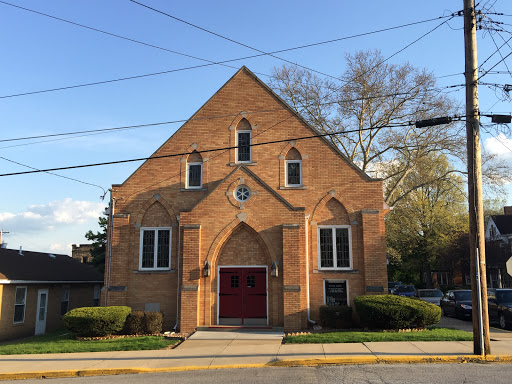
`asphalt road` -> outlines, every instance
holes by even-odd
[[[136,384],[140,383],[163,384],[177,383],[181,384],[204,383],[210,382],[219,383],[239,384],[257,383],[266,384],[270,383],[291,384],[327,383],[348,384],[437,384],[442,383],[459,384],[481,384],[485,383],[502,384],[510,384],[512,375],[512,364],[492,363],[494,364],[430,364],[408,365],[353,365],[321,367],[263,368],[230,369],[141,374],[60,379],[51,379],[51,384]],[[22,384],[41,384],[42,380],[23,380]],[[2,383],[20,384],[20,381],[6,381]]]

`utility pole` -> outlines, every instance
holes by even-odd
[[[467,142],[468,174],[469,231],[471,283],[472,291],[474,354],[479,355],[487,355],[491,353],[490,348],[487,295],[484,228],[481,157],[479,119],[478,86],[477,48],[476,39],[476,13],[474,0],[463,0],[464,4],[465,77],[466,81],[466,120]]]
[[[3,227],[1,230],[0,228],[0,247],[2,247],[4,243],[3,242],[3,234],[9,233],[11,232],[3,231]]]

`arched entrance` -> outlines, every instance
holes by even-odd
[[[268,294],[268,255],[263,241],[253,229],[244,224],[240,224],[226,241],[221,249],[217,258],[217,325],[269,325]]]

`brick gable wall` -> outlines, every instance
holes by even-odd
[[[243,261],[259,262],[264,259],[269,271],[273,260],[280,262],[280,277],[269,279],[269,324],[294,329],[306,327],[306,253],[309,258],[311,317],[318,319],[318,308],[323,302],[323,280],[328,279],[346,279],[349,283],[350,299],[366,292],[366,287],[387,287],[384,233],[384,214],[381,182],[369,179],[345,160],[320,138],[252,147],[252,163],[238,170],[234,150],[201,154],[203,161],[203,188],[199,190],[184,190],[187,156],[146,161],[124,184],[113,186],[113,196],[116,202],[112,248],[111,286],[116,286],[115,291],[109,291],[109,304],[128,304],[139,310],[147,300],[160,303],[165,314],[165,326],[170,327],[175,324],[177,287],[181,289],[180,310],[181,328],[188,330],[215,323],[217,302],[216,267],[237,261],[236,248],[242,249],[237,265],[246,265]],[[282,110],[283,105],[246,70],[241,70],[223,87],[179,130],[156,151],[155,155],[197,151],[235,145],[237,125],[244,119],[245,130],[251,125],[253,144],[264,142],[311,135],[312,131],[289,110]],[[353,270],[332,272],[318,271],[318,225],[351,225]],[[140,226],[172,226],[172,269],[168,272],[138,273]],[[302,159],[303,187],[286,188],[284,163],[291,149],[291,157]],[[232,190],[241,184],[248,185],[254,193],[246,203],[241,204],[234,199]],[[212,273],[208,278],[201,277],[205,260],[211,261]],[[205,117],[232,115],[213,120]],[[260,110],[273,111],[264,113],[249,113]],[[310,218],[306,230],[306,218]]]

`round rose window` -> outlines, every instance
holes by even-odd
[[[235,199],[240,202],[244,202],[248,200],[251,194],[251,193],[250,189],[246,186],[245,185],[241,185],[236,188],[234,192]]]

